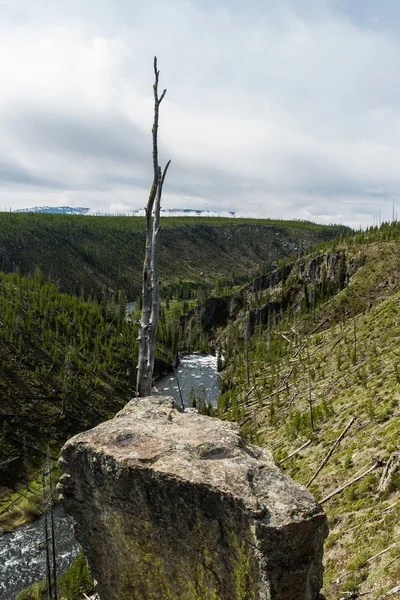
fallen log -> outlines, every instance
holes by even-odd
[[[355,421],[357,417],[353,417],[333,445],[326,456],[321,463],[317,470],[305,486],[308,488],[328,461],[331,456],[338,445],[352,425]]]
[[[359,476],[351,480],[344,485],[330,493],[330,494],[318,502],[322,504],[343,491],[348,487],[352,485],[363,478],[367,475],[372,472],[378,468],[383,466],[383,461],[377,460],[372,467],[369,468],[366,472]]]
[[[311,444],[311,440],[308,440],[307,442],[290,454],[286,457],[280,461],[281,464],[299,452],[304,448]]]

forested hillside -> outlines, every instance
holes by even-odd
[[[120,290],[132,301],[140,295],[145,239],[145,217],[116,217],[13,213],[0,213],[0,271],[14,272],[18,265],[22,275],[34,274],[36,267],[40,268],[46,279],[55,283],[59,290],[84,297],[91,295],[100,298]],[[214,287],[217,281],[221,285],[243,283],[283,257],[305,250],[348,229],[342,226],[322,226],[306,222],[216,218],[167,217],[161,220],[159,269],[163,296],[167,296],[182,283],[195,290],[199,284]]]
[[[0,459],[3,506],[0,515],[2,526],[10,525],[40,511],[40,496],[35,479],[48,447],[55,457],[64,441],[75,432],[86,429],[111,416],[133,396],[136,384],[137,342],[137,326],[125,317],[126,298],[138,298],[141,286],[144,243],[144,219],[120,217],[87,217],[70,215],[0,213],[0,267],[10,274],[0,273]],[[341,228],[328,228],[306,223],[257,222],[222,219],[167,218],[163,220],[160,257],[163,297],[159,325],[156,372],[172,364],[180,345],[179,324],[180,316],[198,297],[244,279],[247,273],[258,273],[262,267],[268,268],[281,256],[330,237]],[[196,349],[208,350],[208,336],[200,334],[190,340]]]
[[[311,487],[318,499],[378,458],[386,460],[398,446],[397,364],[395,315],[400,278],[400,254],[397,248],[398,228],[390,228],[353,235],[347,228],[328,228],[300,222],[243,221],[230,219],[166,219],[162,221],[161,257],[162,302],[157,351],[158,363],[171,364],[178,349],[209,350],[210,342],[224,353],[226,362],[219,405],[220,417],[239,421],[248,437],[271,448],[275,456],[295,478],[304,483],[354,413],[358,421]],[[41,512],[41,484],[38,473],[48,452],[56,461],[60,447],[69,436],[109,418],[133,396],[136,382],[137,328],[125,315],[126,300],[139,297],[143,260],[144,220],[139,218],[0,213],[0,262],[8,274],[0,273],[0,405],[1,527],[10,527]],[[397,497],[398,481],[393,477],[386,495],[375,495],[381,465],[354,487],[332,499],[327,506],[334,529],[328,545],[327,590],[363,589],[378,582],[381,589],[396,578],[398,561],[392,562],[387,576],[374,578],[381,559],[367,563],[366,548],[378,552],[397,535],[397,506],[384,513],[386,534],[363,545],[355,535],[338,542],[344,528],[370,523]],[[200,319],[203,309],[193,311],[187,331],[182,330],[183,316],[201,299],[213,292],[222,295],[218,301],[206,300],[213,309],[204,322]],[[375,312],[387,301],[390,335],[383,326],[378,330]],[[220,329],[213,330],[212,322],[221,305],[226,308]],[[364,339],[370,329],[378,341],[363,349]],[[373,442],[360,453],[357,449],[366,433]],[[252,274],[260,276],[234,294],[239,282],[248,282]],[[308,446],[290,459],[285,457],[310,439]],[[396,559],[391,548],[383,559]],[[301,256],[297,261],[289,262],[290,255]],[[320,250],[305,254],[318,243]]]
[[[124,299],[121,304],[99,304],[94,301],[85,302],[78,298],[60,293],[54,285],[45,282],[42,274],[38,270],[33,278],[0,274],[0,417],[1,421],[0,462],[10,460],[10,464],[1,471],[2,486],[11,487],[22,478],[28,480],[42,460],[49,442],[56,454],[65,439],[73,433],[92,426],[113,413],[132,397],[134,387],[136,347],[135,331],[125,319]]]
[[[6,527],[41,511],[40,483],[34,480],[49,450],[55,459],[63,443],[74,433],[87,429],[111,417],[134,396],[136,384],[137,342],[137,329],[131,321],[125,318],[125,298],[122,293],[99,302],[93,298],[86,301],[59,291],[55,285],[47,282],[39,269],[33,277],[22,277],[17,270],[17,274],[0,274],[0,458],[1,476],[0,495],[3,499],[0,515],[0,527]],[[179,306],[167,312],[161,311],[160,339],[157,350],[158,357],[167,364],[172,364],[177,342],[174,336],[174,324],[179,322]],[[160,366],[160,360],[156,364],[156,373]],[[18,488],[18,492],[11,495]]]
[[[348,237],[319,252],[300,259],[265,277],[261,277],[227,300],[222,327],[214,328],[213,335],[225,358],[219,409],[220,417],[239,422],[249,438],[271,450],[275,458],[295,480],[307,485],[324,506],[329,516],[331,531],[326,547],[325,593],[327,598],[360,597],[376,598],[400,582],[400,297],[400,224],[393,223]],[[193,314],[189,327],[195,330],[204,320],[201,310]],[[345,488],[354,478],[359,480]],[[392,473],[385,471],[392,465]]]

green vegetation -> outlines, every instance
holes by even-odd
[[[58,580],[58,594],[59,600],[81,600],[84,593],[88,595],[92,593],[94,589],[94,581],[89,571],[85,557],[82,550],[75,558],[71,565],[66,571]],[[42,600],[47,589],[45,580],[33,584],[24,589],[17,595],[16,600]]]
[[[123,317],[126,299],[136,299],[139,310],[145,236],[145,219],[129,217],[85,217],[69,215],[0,213],[0,268],[10,274],[0,273],[0,395],[0,462],[10,461],[2,470],[1,497],[9,500],[0,508],[0,526],[8,528],[36,516],[40,510],[40,490],[34,489],[37,472],[49,441],[55,459],[58,455],[58,450],[68,437],[111,416],[134,395],[137,357],[137,328]],[[214,292],[222,294],[252,274],[271,267],[282,254],[289,254],[299,247],[305,248],[347,229],[342,227],[324,227],[302,222],[253,221],[230,219],[167,218],[162,220],[160,247],[161,306],[158,337],[156,373],[174,363],[178,348],[182,348],[181,316]],[[199,350],[209,351],[209,337],[203,331],[194,329],[187,343]]]
[[[117,299],[111,298],[109,302],[84,301],[79,298],[60,293],[53,284],[46,283],[41,272],[37,270],[33,278],[20,276],[18,272],[12,275],[0,274],[0,311],[1,317],[0,340],[0,419],[0,462],[11,461],[2,470],[2,493],[6,493],[22,481],[31,484],[21,500],[27,510],[15,503],[16,497],[9,497],[18,513],[36,514],[39,502],[34,500],[36,493],[33,480],[46,452],[48,442],[55,458],[63,442],[74,433],[93,426],[113,414],[133,396],[137,343],[134,329],[125,318],[125,298],[121,294]],[[7,521],[13,512],[7,505],[0,511],[0,523]]]
[[[16,600],[42,600],[46,591],[46,585],[45,581],[39,581],[41,582],[36,582],[29,586],[25,588],[18,593]]]
[[[161,304],[156,366],[159,371],[173,363],[178,349],[209,351],[210,344],[221,348],[225,361],[218,415],[239,422],[248,438],[270,448],[280,462],[309,438],[313,441],[305,450],[282,463],[296,480],[306,483],[352,415],[358,416],[355,424],[311,486],[317,498],[321,499],[376,458],[386,459],[399,448],[399,411],[400,355],[398,351],[400,291],[400,225],[387,225],[354,234],[344,227],[324,227],[304,222],[200,218],[162,219],[160,256]],[[39,514],[42,506],[41,485],[38,474],[49,445],[55,460],[65,439],[110,417],[134,396],[137,358],[137,328],[134,323],[139,306],[145,232],[145,218],[0,213],[0,267],[9,274],[0,273],[0,463],[11,461],[1,468],[0,528],[7,529]],[[400,577],[397,545],[371,562],[367,560],[399,539],[400,485],[397,473],[385,493],[377,495],[380,468],[326,503],[332,531],[326,555],[326,595],[333,598],[341,591],[374,589],[376,596]],[[201,311],[211,294],[229,301],[231,322],[216,331],[202,326]],[[131,322],[125,318],[126,298],[138,300]],[[40,584],[25,599],[40,597]],[[238,287],[255,275],[259,277],[244,289]],[[202,309],[191,313],[197,303],[204,303]]]
[[[1,474],[0,497],[0,526],[4,531],[37,517],[42,511],[42,490],[38,473],[46,456],[49,443],[54,465],[57,460],[61,446],[71,436],[110,418],[135,395],[137,352],[137,328],[134,322],[135,310],[130,320],[125,318],[126,299],[122,293],[100,301],[90,297],[86,300],[59,292],[55,285],[46,282],[42,273],[37,268],[34,277],[22,277],[17,267],[15,275],[0,273],[0,464]],[[173,298],[161,307],[159,333],[156,352],[156,376],[174,364],[180,341],[180,322],[182,315],[194,302]],[[208,350],[208,337],[202,334],[197,340],[199,347]]]
[[[260,278],[230,299],[238,308],[233,320],[213,332],[215,346],[221,347],[226,363],[222,376],[219,416],[239,422],[249,439],[270,449],[286,471],[296,480],[306,485],[353,416],[357,419],[309,487],[319,501],[376,464],[375,470],[333,497],[324,504],[330,521],[331,532],[326,549],[325,595],[329,598],[339,598],[347,592],[366,593],[368,598],[375,598],[398,583],[400,578],[400,475],[395,471],[386,490],[378,491],[384,464],[394,452],[400,452],[400,347],[400,224],[394,223],[338,239],[324,249],[285,265],[270,278]],[[308,440],[312,443],[290,458],[286,458]],[[201,320],[197,319],[189,326],[198,328]]]
[[[38,266],[46,279],[55,283],[61,291],[87,298],[91,294],[99,299],[122,290],[130,301],[140,296],[145,242],[145,217],[112,217],[2,212],[0,216],[0,270],[13,273],[18,265],[22,275],[33,275]],[[306,250],[341,233],[345,234],[349,229],[342,226],[323,226],[301,221],[285,221],[218,218],[168,217],[161,220],[159,264],[162,297],[171,296],[170,287],[183,285],[196,292],[199,285],[213,288],[219,278],[220,285],[244,283],[283,256]]]
[[[135,326],[125,318],[126,299],[122,293],[99,302],[93,298],[83,299],[59,292],[55,285],[46,282],[42,273],[37,269],[33,278],[20,276],[18,267],[15,274],[0,273],[0,455],[1,471],[1,494],[0,526],[5,529],[35,517],[41,512],[41,485],[37,475],[47,451],[48,443],[55,462],[62,444],[72,435],[111,417],[134,396],[137,354],[137,331]],[[175,349],[178,339],[175,333],[182,309],[178,306],[162,314],[162,328],[157,354],[165,362],[157,365],[159,370],[173,362]],[[161,339],[164,332],[168,346]]]
[[[88,595],[92,593],[94,589],[94,581],[91,575],[83,552],[81,551],[75,558],[73,562],[59,581],[61,596],[60,600],[81,600],[83,591]]]

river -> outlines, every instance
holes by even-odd
[[[0,600],[14,600],[20,590],[34,582],[45,578],[45,555],[43,541],[43,522],[41,518],[34,522],[20,527],[11,532],[0,534]],[[217,374],[217,358],[209,355],[194,354],[183,357],[176,371],[185,405],[190,407],[191,399],[196,398],[197,403],[201,399],[215,406],[217,402],[219,389],[219,378]],[[69,566],[79,550],[79,545],[74,539],[72,527],[72,519],[63,512],[61,506],[57,506],[54,511],[55,521],[55,531],[58,571],[63,572]],[[180,397],[175,374],[171,373],[157,380],[156,385],[159,395],[172,395],[180,405]]]
[[[41,518],[33,522],[20,527],[11,532],[3,533],[0,537],[0,600],[13,600],[20,590],[34,582],[45,579],[45,563],[43,519]],[[79,551],[79,546],[73,537],[72,519],[66,515],[60,506],[56,506],[54,510],[55,534],[57,549],[57,563],[59,572],[65,571]]]
[[[196,354],[184,355],[180,362],[175,374],[172,372],[156,381],[157,395],[169,395],[173,396],[177,403],[181,406],[179,387],[180,387],[183,400],[186,407],[191,406],[194,398],[198,407],[199,401],[209,403],[216,407],[219,393],[219,377],[217,373],[217,357],[209,355]]]

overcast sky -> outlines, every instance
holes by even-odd
[[[161,88],[168,92],[161,106],[159,144],[161,163],[173,159],[164,189],[163,208],[190,208],[235,211],[241,215],[307,219],[319,222],[369,226],[381,210],[382,219],[391,219],[393,201],[400,214],[400,6],[399,0],[104,0],[0,0],[0,210],[47,205],[85,206],[102,212],[129,212],[144,207],[152,177],[151,150],[153,55],[158,55]]]

